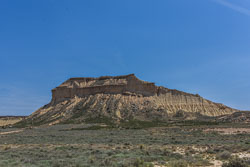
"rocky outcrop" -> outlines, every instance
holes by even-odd
[[[52,90],[52,98],[51,102],[35,112],[26,119],[26,122],[30,122],[38,124],[45,124],[43,123],[54,124],[64,122],[81,122],[89,118],[97,118],[101,116],[109,117],[116,120],[137,119],[149,120],[156,119],[167,119],[179,111],[182,111],[190,113],[197,113],[208,116],[218,116],[227,114],[231,114],[238,111],[221,104],[212,102],[203,98],[198,95],[191,94],[180,91],[157,86],[153,83],[140,80],[133,74],[113,77],[109,76],[95,78],[72,78],[66,81],[59,86]]]
[[[217,120],[219,122],[226,122],[241,123],[250,123],[250,111],[242,111],[240,112],[236,112],[232,114],[228,115],[223,115],[218,117]]]
[[[129,93],[133,94],[133,93],[138,95],[139,96],[153,96],[160,92],[160,88],[159,88],[153,83],[142,81],[136,78],[134,74],[129,75],[113,77],[109,76],[96,78],[72,78],[68,80],[62,84],[58,87],[52,90],[52,103],[55,103],[72,98],[76,97],[74,96],[81,97],[85,97],[90,95],[101,94],[99,93],[106,94],[123,94],[125,95]]]

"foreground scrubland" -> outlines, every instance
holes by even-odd
[[[92,166],[113,166],[122,167],[133,166],[137,167],[166,166],[174,167],[197,166],[222,166],[229,167],[235,164],[246,166],[250,165],[250,124],[213,124],[186,122],[177,124],[165,125],[158,124],[155,127],[153,123],[135,122],[128,123],[118,126],[113,126],[102,123],[82,124],[71,124],[25,128],[9,128],[0,130],[0,166],[51,166],[55,167],[64,166],[78,167],[83,166],[87,167]]]

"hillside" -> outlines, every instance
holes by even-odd
[[[16,123],[26,118],[24,117],[26,116],[0,116],[0,127],[8,126],[12,126],[11,125]]]
[[[250,111],[242,111],[240,112],[236,112],[232,114],[228,115],[218,116],[217,119],[218,122],[226,122],[241,123],[250,123]]]
[[[71,78],[52,90],[52,99],[50,103],[39,109],[32,114],[20,123],[24,124],[31,124],[36,125],[47,124],[70,123],[77,123],[107,118],[118,121],[134,119],[143,120],[166,120],[181,112],[189,113],[193,115],[197,114],[207,116],[218,116],[230,114],[239,111],[221,104],[212,102],[203,98],[198,95],[187,93],[180,91],[157,86],[153,83],[140,80],[133,74],[128,75],[111,77],[112,76],[107,76],[96,78]]]

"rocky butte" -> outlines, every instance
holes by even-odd
[[[46,124],[50,124],[78,122],[83,122],[90,119],[106,118],[110,118],[118,121],[121,120],[135,119],[142,120],[164,120],[174,116],[176,114],[182,112],[207,116],[219,116],[233,113],[239,111],[221,104],[212,102],[203,98],[196,94],[196,95],[180,91],[157,86],[153,83],[140,80],[133,74],[120,76],[105,76],[97,78],[71,78],[52,90],[52,99],[50,103],[39,109],[24,120],[26,124],[32,123],[37,125]]]

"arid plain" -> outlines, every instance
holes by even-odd
[[[0,166],[42,166],[49,166],[58,167],[62,166],[75,167],[105,166],[110,167],[186,167],[190,166],[225,167],[246,167],[250,165],[250,112],[233,109],[222,104],[212,102],[199,96],[179,91],[156,86],[152,83],[141,81],[132,74],[124,76],[92,78],[71,78],[58,87],[52,90],[52,99],[50,103],[42,107],[27,117],[0,117]]]

